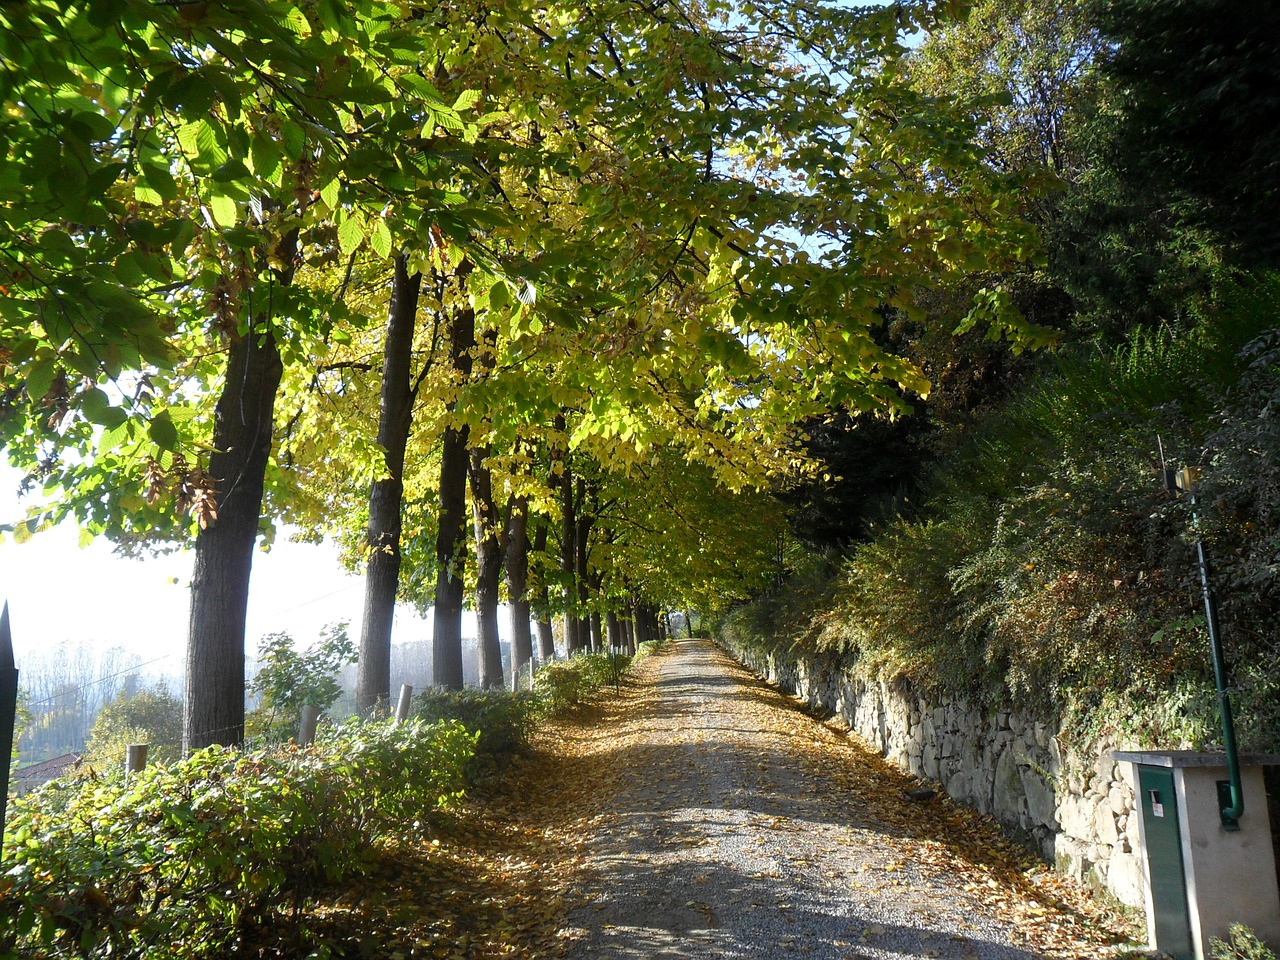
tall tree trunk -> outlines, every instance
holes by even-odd
[[[474,528],[477,552],[476,607],[478,634],[479,684],[481,689],[504,688],[504,683],[498,620],[499,588],[503,550],[500,533],[501,523],[493,497],[491,472],[484,462],[489,451],[486,446],[472,449],[470,470]]]
[[[464,596],[465,557],[467,546],[466,497],[469,427],[449,425],[443,433],[441,454],[439,524],[436,546],[437,582],[433,607],[433,684],[451,690],[462,690],[463,684],[461,621]],[[472,366],[471,350],[475,347],[475,315],[471,306],[461,306],[451,312],[449,328],[451,363],[463,381],[470,378]],[[464,286],[471,267],[464,262],[457,273]]]
[[[574,580],[579,616],[577,628],[579,647],[595,649],[599,637],[598,620],[593,633],[590,616],[587,611],[590,599],[588,574],[589,540],[594,518],[588,510],[589,502],[585,480],[579,476],[576,482],[576,512],[574,530]]]
[[[401,563],[400,549],[404,454],[412,424],[413,394],[410,374],[421,274],[409,275],[405,253],[396,257],[385,342],[377,442],[384,449],[387,475],[373,481],[369,497],[365,594],[357,673],[356,706],[359,714],[368,715],[380,704],[389,703],[391,639]]]
[[[561,479],[562,536],[561,541],[561,569],[564,581],[565,601],[565,611],[564,615],[566,652],[571,656],[584,645],[578,617],[578,597],[576,584],[577,522],[575,510],[573,477],[566,457]]]
[[[238,744],[243,740],[245,680],[244,655],[248,593],[253,553],[258,533],[266,471],[272,448],[275,400],[284,369],[274,334],[250,332],[231,336],[224,386],[215,406],[215,417],[208,476],[215,485],[215,514],[196,537],[184,681],[183,752],[214,744]],[[292,283],[297,245],[296,228],[282,239],[277,251],[286,268],[273,271],[273,282],[285,287]],[[251,318],[254,326],[273,323],[270,315]]]
[[[516,495],[511,501],[506,534],[505,570],[511,626],[511,658],[513,675],[518,677],[521,669],[532,657],[532,640],[530,624],[531,605],[526,596],[528,576],[528,498]]]
[[[538,655],[541,663],[555,659],[554,636],[553,625],[549,615],[539,615],[535,622],[538,638]]]
[[[554,659],[555,652],[548,586],[543,578],[538,588],[534,603],[537,618],[536,622],[538,637],[538,654],[540,661],[545,662]],[[548,523],[545,516],[541,516],[534,536],[533,552],[545,556],[548,536]]]
[[[608,646],[612,649],[620,649],[624,647],[624,642],[621,625],[616,611],[610,609],[606,615],[606,629]]]
[[[596,611],[593,611],[589,614],[588,621],[590,640],[590,649],[594,652],[599,652],[604,649],[604,645],[602,633],[602,619],[600,613]]]
[[[633,655],[636,649],[635,632],[635,623],[633,618],[629,614],[621,620],[622,633],[624,648],[628,655]]]
[[[283,369],[277,343],[270,333],[246,333],[231,340],[225,383],[215,407],[215,421],[208,475],[216,485],[216,517],[196,537],[185,673],[183,716],[184,753],[213,744],[238,744],[243,740],[245,681],[244,659],[246,612],[253,553],[258,532],[266,469],[272,446],[274,404]]]

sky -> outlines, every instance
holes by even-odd
[[[68,641],[87,640],[100,649],[118,646],[156,663],[146,668],[149,673],[179,676],[184,661],[193,553],[188,551],[138,561],[114,555],[110,543],[100,539],[81,550],[75,524],[65,524],[18,545],[9,537],[0,543],[0,601],[8,600],[18,670],[25,658]],[[358,636],[363,594],[363,579],[344,572],[335,546],[289,542],[284,530],[271,550],[254,555],[248,615],[247,648],[251,654],[263,634],[285,630],[304,648],[325,625],[342,619],[351,622],[353,639]],[[0,522],[11,522],[24,514],[16,492],[21,473],[5,465],[0,466]],[[398,642],[429,639],[431,625],[403,606],[397,613],[393,639]]]

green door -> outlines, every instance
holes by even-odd
[[[1155,919],[1155,948],[1179,960],[1194,960],[1195,953],[1192,943],[1179,821],[1172,769],[1139,764],[1138,775],[1146,849]]]

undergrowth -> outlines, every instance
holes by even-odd
[[[1237,289],[1223,306],[1188,329],[1140,330],[1124,348],[1063,354],[1037,383],[991,416],[938,467],[925,486],[925,510],[882,524],[845,556],[790,557],[791,578],[783,588],[731,611],[718,628],[728,646],[830,656],[863,674],[907,678],[921,690],[964,696],[993,710],[1011,703],[1057,719],[1084,740],[1114,734],[1197,747],[1217,737],[1211,669],[1193,544],[1199,523],[1218,568],[1215,582],[1232,664],[1238,731],[1242,743],[1264,751],[1280,745],[1280,686],[1271,667],[1280,651],[1272,626],[1280,612],[1280,542],[1274,533],[1280,508],[1280,335],[1275,328],[1280,279]],[[1204,467],[1198,508],[1166,491],[1159,470],[1161,445],[1173,465]]]
[[[213,746],[172,765],[156,765],[130,777],[100,775],[37,792],[16,802],[5,836],[6,873],[0,879],[0,957],[222,957],[234,955],[245,931],[258,927],[288,928],[297,918],[300,906],[317,889],[365,871],[377,846],[391,836],[421,829],[427,818],[460,798],[465,768],[477,738],[457,723],[397,725],[385,721],[349,723],[330,730],[309,748],[285,747],[247,753]]]
[[[407,837],[421,842],[434,819],[452,809],[480,769],[495,770],[493,759],[520,749],[538,719],[572,710],[600,685],[611,683],[629,659],[593,653],[543,667],[534,693],[477,692],[429,693],[418,698],[418,716],[410,723],[357,719],[323,728],[313,746],[276,745],[249,751],[214,746],[173,764],[157,764],[127,779],[122,773],[97,774],[53,784],[15,802],[4,834],[5,873],[0,878],[0,960],[35,958],[217,958],[252,955],[256,935],[267,929],[273,942],[310,943],[305,908],[313,895],[376,869],[379,851]]]

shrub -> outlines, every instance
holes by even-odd
[[[214,746],[168,767],[153,767],[131,778],[98,776],[64,791],[40,791],[17,802],[6,837],[6,873],[0,880],[1,957],[201,958],[226,956],[237,937],[253,927],[287,928],[303,900],[318,886],[364,871],[377,839],[456,801],[476,739],[457,724],[350,723],[330,732],[313,747],[244,752]]]
[[[1264,944],[1250,928],[1238,923],[1233,923],[1230,927],[1227,941],[1216,938],[1211,939],[1211,950],[1214,960],[1277,960],[1276,954]]]
[[[652,640],[646,640],[637,645],[636,652],[630,659],[630,663],[635,664],[648,657],[657,654],[663,647],[666,641]]]
[[[513,753],[525,746],[537,704],[533,694],[475,690],[455,691],[430,690],[417,697],[416,715],[425,722],[456,721],[468,730],[478,734],[477,753],[492,757]]]
[[[161,683],[153,689],[140,691],[130,696],[123,694],[100,710],[90,732],[85,750],[86,760],[101,767],[117,767],[122,764],[127,746],[136,743],[149,743],[148,763],[165,763],[177,759],[181,750],[182,724],[182,705]]]
[[[534,691],[539,712],[544,715],[553,715],[575,708],[591,692],[606,684],[612,684],[630,662],[630,657],[599,653],[588,653],[575,656],[565,661],[554,661],[546,664],[537,672]]]
[[[1280,335],[1274,330],[1280,279],[1226,295],[1218,315],[1199,318],[1193,327],[1138,330],[1123,348],[1067,353],[1011,401],[989,415],[943,460],[923,486],[925,509],[882,525],[838,564],[821,555],[792,563],[789,583],[730,613],[719,632],[731,648],[799,649],[808,655],[829,653],[867,674],[904,675],[921,688],[964,696],[991,708],[1015,702],[1091,737],[1120,730],[1136,740],[1168,735],[1188,747],[1215,735],[1217,726],[1189,499],[1167,494],[1158,473],[1157,437],[1175,464],[1204,463],[1198,516],[1214,563],[1240,741],[1251,749],[1272,750],[1280,740],[1280,682],[1273,667],[1280,650],[1273,627],[1280,610],[1280,416]]]
[[[268,634],[260,641],[258,655],[259,669],[249,686],[250,693],[259,697],[259,706],[246,719],[247,734],[273,742],[285,742],[295,733],[302,706],[312,705],[326,709],[338,700],[342,692],[336,676],[344,664],[355,662],[355,648],[348,635],[347,624],[339,622],[325,627],[318,641],[305,651],[296,650],[292,636],[287,633]]]

